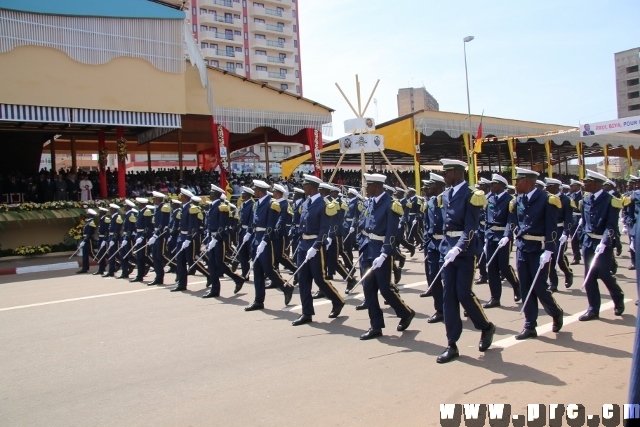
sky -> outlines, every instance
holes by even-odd
[[[476,38],[467,45],[467,56],[471,113],[497,117],[574,126],[580,123],[617,119],[614,53],[640,46],[640,0],[585,1],[565,0],[512,1],[354,0],[297,0],[299,17],[303,95],[336,110],[333,116],[333,138],[344,135],[343,121],[355,116],[336,88],[337,82],[356,108],[355,74],[359,75],[363,108],[378,78],[380,82],[374,96],[377,100],[377,110],[372,100],[366,114],[380,123],[397,117],[397,92],[400,87],[424,87],[438,100],[441,111],[467,113],[463,37],[471,35]]]

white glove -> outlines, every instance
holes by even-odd
[[[625,224],[622,229],[622,233],[624,234],[628,234],[628,228]]]
[[[148,245],[150,245],[154,244],[157,239],[157,237],[156,236],[152,236],[148,241]]]
[[[583,220],[581,217],[578,223],[578,227],[582,226],[583,224]]]
[[[316,249],[312,247],[308,249],[306,256],[306,260],[309,260],[313,258],[317,253],[317,249]]]
[[[355,228],[354,227],[350,227],[349,230],[349,234],[351,234],[355,232]]]
[[[85,244],[85,242],[83,241],[79,243],[78,248],[78,249],[82,248]]]
[[[263,252],[266,247],[267,243],[265,241],[261,241],[257,248],[256,253],[256,258]]]
[[[402,228],[402,223],[399,223],[398,228],[398,229]]]
[[[601,242],[596,246],[595,253],[597,254],[601,254],[605,251],[606,247],[606,245],[605,245]]]
[[[372,265],[372,269],[376,269],[381,267],[385,260],[386,260],[387,256],[387,255],[383,253],[373,260]]]
[[[498,247],[502,247],[507,246],[509,242],[509,238],[508,237],[504,237],[502,238],[501,238],[498,244]]]
[[[207,247],[207,251],[211,251],[216,245],[217,244],[217,240],[212,238]]]
[[[115,242],[113,241],[112,240],[109,244],[109,248],[110,248],[115,245]]]
[[[243,243],[245,243],[250,240],[251,236],[251,234],[250,233],[246,233],[244,237],[243,238]]]
[[[414,219],[412,222],[412,226],[415,226],[417,223],[417,219]]]
[[[138,237],[135,242],[135,245],[139,245],[143,240],[143,237]]]
[[[106,245],[106,241],[102,241],[101,246],[100,244],[100,249],[101,249]]]
[[[444,264],[448,264],[454,261],[457,256],[461,253],[461,249],[459,247],[455,246],[453,248],[449,250],[444,259]]]
[[[560,237],[559,242],[559,244],[562,245],[567,242],[568,238],[568,236],[564,234]]]
[[[543,254],[540,257],[540,265],[543,265],[549,262],[552,258],[552,254],[553,254],[551,251],[545,250]]]
[[[326,241],[326,246],[325,246],[327,250],[328,250],[332,242],[332,239],[331,238],[327,238]]]
[[[222,201],[226,201],[227,199],[227,198],[226,194],[222,194],[220,197],[220,198]]]
[[[169,236],[168,240],[167,238],[167,243],[168,243],[172,240],[172,236]]]
[[[128,242],[126,239],[123,239],[121,245],[121,246],[125,247],[123,246],[127,246]]]
[[[182,245],[181,250],[183,250],[189,247],[191,242],[190,240],[185,240]]]

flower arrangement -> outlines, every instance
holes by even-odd
[[[32,203],[32,202],[16,204],[0,204],[0,213],[15,212],[25,212],[47,210],[79,209],[97,208],[101,206],[107,206],[111,203],[120,204],[124,202],[124,199],[120,198],[114,199],[94,200],[81,202],[67,201],[58,201],[42,203]]]
[[[68,235],[73,241],[78,242],[83,239],[83,230],[85,221],[84,221],[86,217],[82,217],[78,218],[79,222],[75,225],[68,231]]]
[[[106,167],[107,163],[108,154],[108,150],[106,147],[100,149],[98,155],[98,163],[100,168],[103,169]]]
[[[52,250],[51,246],[47,245],[38,245],[36,246],[21,246],[13,250],[14,255],[24,256],[37,255],[43,254],[50,253]]]
[[[119,162],[125,162],[127,159],[127,140],[124,138],[120,138],[116,141],[117,143],[117,153]]]

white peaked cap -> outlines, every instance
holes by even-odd
[[[501,183],[507,186],[509,185],[507,180],[502,176],[498,174],[494,174],[493,173],[491,182]]]
[[[436,182],[445,183],[444,177],[435,173],[430,173],[430,180]]]
[[[163,193],[155,191],[152,191],[152,196],[155,197],[159,198],[163,198],[166,196]]]
[[[138,197],[134,200],[136,200],[136,202],[143,204],[148,204],[149,202],[147,198]]]
[[[212,192],[216,192],[224,194],[226,192],[223,189],[213,184],[211,184],[211,190]]]
[[[87,213],[90,215],[97,215],[97,212],[95,210],[91,209],[87,209]]]
[[[255,194],[254,190],[248,187],[242,185],[241,190],[243,193],[247,193],[251,195],[253,195]]]
[[[193,193],[188,190],[184,188],[181,188],[180,190],[181,194],[182,194],[190,198],[191,198],[195,195]]]
[[[368,182],[378,182],[383,183],[386,181],[387,177],[386,175],[380,174],[371,174],[365,173],[364,175],[364,179]],[[394,191],[393,187],[385,186],[385,188],[389,187],[389,189],[393,189]]]
[[[546,177],[545,180],[546,184],[549,185],[557,184],[558,185],[562,185],[562,183],[560,180],[552,178]]]
[[[135,203],[128,199],[125,200],[125,204],[126,204],[131,207],[135,207],[136,206]]]

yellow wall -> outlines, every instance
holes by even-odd
[[[144,60],[135,58],[121,57],[101,65],[86,65],[69,58],[66,54],[56,49],[34,46],[23,46],[8,52],[0,54],[0,75],[2,79],[0,86],[0,102],[7,104],[31,105],[127,111],[171,113],[182,114],[186,112],[184,75],[160,71]]]

